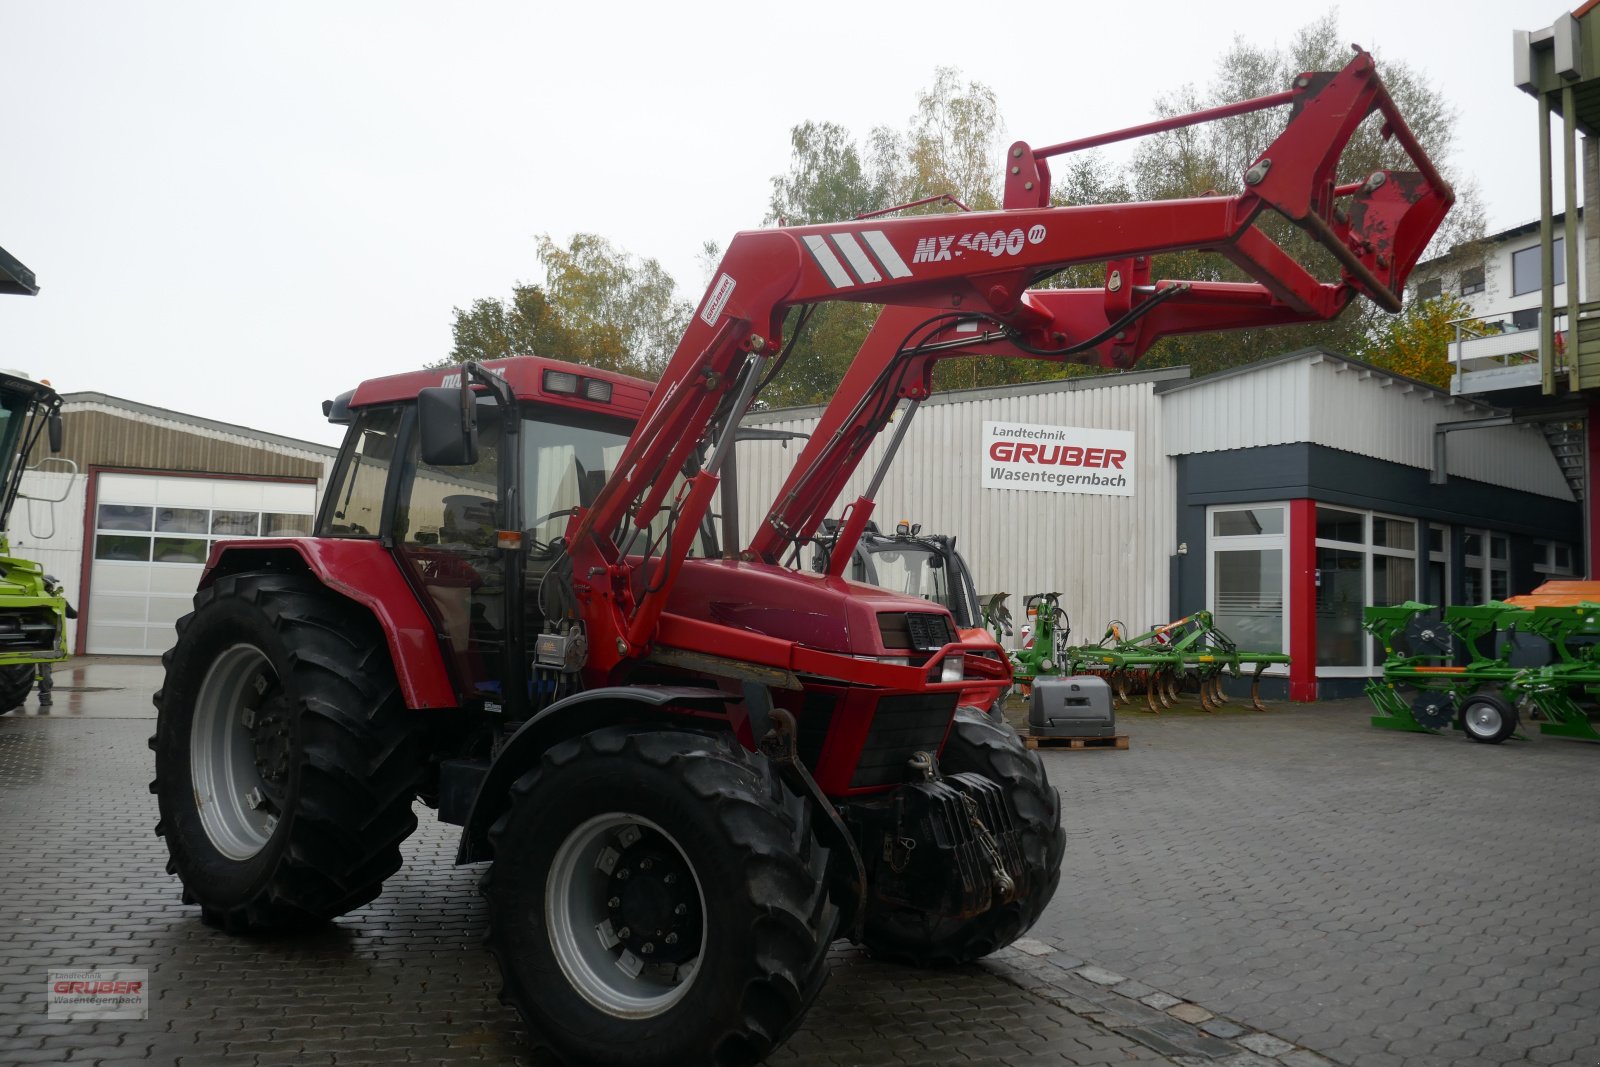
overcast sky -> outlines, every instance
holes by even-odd
[[[1151,119],[1153,98],[1189,82],[1204,84],[1233,36],[1278,45],[1329,7],[1296,3],[1005,4],[739,3],[163,3],[0,0],[0,244],[38,274],[40,295],[0,298],[0,364],[50,379],[62,391],[92,390],[283,434],[336,444],[340,434],[321,420],[320,402],[368,377],[412,369],[449,351],[451,309],[539,278],[534,235],[592,231],[667,266],[687,299],[699,299],[701,244],[761,223],[773,177],[787,167],[789,128],[807,119],[836,121],[861,134],[883,123],[902,129],[938,65],[951,65],[996,91],[1009,139],[1050,143]],[[1546,27],[1573,5],[1525,0],[1348,0],[1338,6],[1343,37],[1425,72],[1460,113],[1455,169],[1479,180],[1494,230],[1538,214],[1535,101],[1512,86],[1511,31]]]

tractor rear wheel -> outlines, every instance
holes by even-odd
[[[159,724],[152,740],[160,815],[156,830],[168,843],[170,872],[180,875],[186,902],[200,904],[204,921],[231,931],[292,928],[324,921],[369,903],[402,862],[398,846],[417,827],[411,804],[424,766],[418,736],[400,700],[384,636],[368,614],[307,576],[251,573],[224,577],[195,595],[195,611],[179,620],[177,645],[164,656],[165,683],[155,697]]]
[[[973,961],[1013,942],[1033,925],[1057,889],[1066,836],[1060,825],[1060,797],[1048,781],[1042,762],[1009,726],[996,724],[975,709],[959,708],[939,763],[944,775],[973,772],[1002,785],[1013,824],[1020,832],[1020,847],[1024,865],[1012,900],[966,920],[943,919],[904,909],[887,909],[868,915],[862,941],[874,956],[920,966],[946,966]]]
[[[511,805],[490,831],[496,858],[483,882],[491,919],[487,941],[505,979],[501,999],[515,1007],[534,1034],[567,1060],[635,1066],[701,1064],[734,1067],[758,1062],[793,1030],[820,990],[839,915],[824,885],[829,852],[813,837],[809,805],[785,786],[764,757],[745,751],[731,735],[615,726],[560,743],[513,786]]]
[[[20,664],[10,666],[0,667],[0,714],[5,714],[22,707],[34,685],[36,672],[39,668],[34,664]]]

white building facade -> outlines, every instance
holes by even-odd
[[[1382,661],[1360,629],[1362,607],[1413,599],[1434,603],[1473,603],[1530,589],[1546,576],[1571,572],[1582,532],[1579,508],[1549,445],[1536,427],[1506,425],[1449,434],[1444,484],[1434,484],[1436,426],[1485,418],[1491,409],[1321,350],[1308,350],[1197,380],[1181,367],[940,394],[923,403],[882,485],[874,514],[882,527],[909,520],[931,533],[954,534],[980,593],[1009,592],[1015,604],[1032,593],[1061,592],[1077,644],[1095,641],[1112,618],[1139,631],[1204,607],[1245,647],[1290,653],[1296,661],[1277,681],[1279,692],[1303,700],[1354,692]],[[742,530],[754,530],[800,451],[795,444],[748,440],[738,446]],[[1001,469],[1024,441],[1038,446],[1028,457],[1054,473],[1071,470],[1075,481],[1051,485],[1006,478]],[[818,423],[820,407],[756,414],[748,424],[806,434]],[[882,435],[835,507],[835,515],[865,487],[884,445]],[[1095,476],[1127,476],[1122,485],[1097,485],[1085,478],[1086,464],[1065,463],[1100,448]],[[1119,468],[1107,465],[1109,451],[1128,451]]]

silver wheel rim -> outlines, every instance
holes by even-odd
[[[1466,710],[1465,719],[1469,729],[1475,734],[1481,736],[1492,736],[1502,728],[1503,720],[1499,710],[1487,702],[1477,702],[1469,705]]]
[[[257,763],[255,741],[251,731],[263,697],[277,679],[266,656],[252,645],[238,644],[227,649],[210,665],[195,700],[190,736],[190,762],[193,790],[202,826],[213,847],[229,859],[242,862],[256,855],[268,842],[278,821]]]
[[[544,911],[553,953],[569,984],[592,1006],[616,1018],[643,1019],[661,1015],[684,997],[695,980],[705,948],[705,919],[703,890],[696,871],[679,843],[655,822],[636,815],[612,812],[590,818],[570,833],[554,857],[547,880]],[[626,926],[619,929],[613,922],[615,877],[625,856],[647,834],[655,835],[651,840],[674,850],[691,877],[695,912],[685,916],[699,932],[694,941],[692,958],[676,963],[661,963],[642,950],[636,953],[629,946],[638,942]]]

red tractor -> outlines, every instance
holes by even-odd
[[[1002,211],[883,218],[737,234],[659,384],[534,357],[372,380],[327,407],[349,430],[311,537],[219,544],[166,662],[154,747],[161,833],[189,902],[227,931],[278,930],[327,921],[371,901],[399,866],[418,798],[463,828],[458,862],[488,861],[489,946],[504,973],[504,993],[540,1040],[571,1061],[650,1065],[755,1063],[792,1032],[825,980],[828,944],[845,935],[879,956],[923,965],[970,961],[1014,940],[1036,920],[1057,885],[1064,844],[1057,792],[1011,730],[960,704],[971,667],[948,609],[793,565],[897,404],[924,400],[936,360],[983,353],[1128,367],[1163,334],[1329,319],[1360,292],[1389,309],[1453,198],[1392,105],[1366,54],[1339,72],[1303,75],[1287,93],[1084,142],[1010,150]],[[827,299],[883,303],[883,313],[766,517],[744,542],[732,482],[719,479],[742,418],[793,347],[782,339],[787,312]],[[1293,105],[1287,128],[1246,172],[1242,192],[1173,202],[1050,207],[1048,158],[1079,147],[1275,105]],[[1376,110],[1418,168],[1337,185],[1334,166],[1356,125]],[[1216,250],[1254,280],[1233,283],[1152,281],[1148,256],[1184,247]],[[1253,224],[1269,208],[1292,220],[1330,252],[1338,277],[1319,281]],[[1105,286],[1072,291],[1030,288],[1053,270],[1105,260]],[[847,560],[873,509],[870,490],[848,507],[833,552]]]

